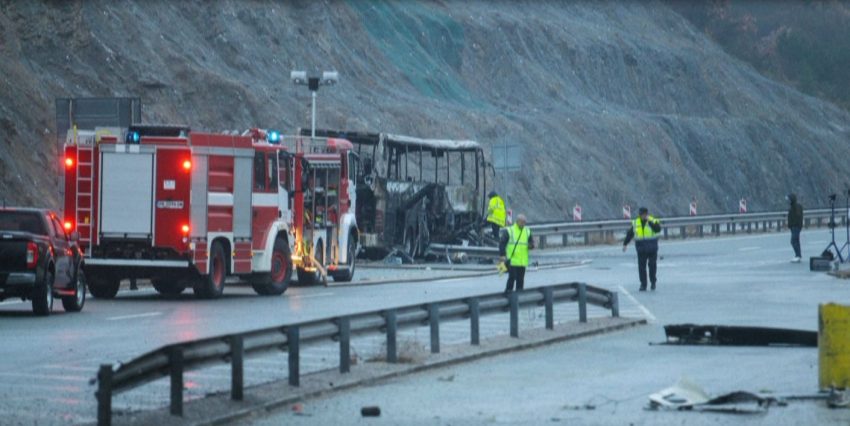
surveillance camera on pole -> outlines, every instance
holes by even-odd
[[[320,76],[308,76],[307,71],[300,71],[292,70],[290,76],[291,81],[297,85],[306,85],[311,92],[312,103],[311,112],[311,138],[315,138],[316,118],[316,102],[317,92],[320,86],[329,86],[334,85],[338,82],[339,78],[338,72],[334,71],[323,71]]]

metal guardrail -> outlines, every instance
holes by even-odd
[[[777,212],[768,212],[691,216],[660,218],[663,226],[663,238],[669,238],[671,234],[670,230],[679,228],[677,235],[683,238],[687,237],[687,227],[696,227],[696,233],[700,237],[705,236],[705,227],[710,227],[709,234],[720,235],[722,226],[726,226],[726,233],[735,234],[739,228],[747,233],[759,229],[766,231],[773,229],[781,231],[787,219],[787,212],[779,211]],[[545,237],[550,236],[561,235],[565,246],[569,235],[584,233],[584,243],[589,245],[590,233],[596,232],[603,233],[626,232],[631,226],[631,220],[614,220],[583,222],[569,222],[538,224],[529,224],[532,235],[543,239],[538,246],[545,247]],[[809,227],[813,222],[819,227],[826,223],[831,216],[831,209],[805,210],[805,227]],[[836,210],[836,220],[847,220],[846,213],[841,210]]]
[[[430,326],[430,352],[438,354],[440,350],[440,321],[470,318],[470,344],[479,345],[479,316],[510,311],[510,336],[519,337],[519,307],[545,306],[545,329],[554,329],[554,303],[578,301],[580,322],[587,322],[587,304],[610,309],[613,317],[619,317],[618,293],[580,283],[568,283],[534,288],[510,293],[494,293],[379,310],[363,313],[288,324],[241,333],[230,334],[165,346],[136,358],[115,368],[110,364],[101,364],[97,376],[98,425],[111,425],[111,407],[113,395],[130,390],[166,376],[170,377],[170,411],[172,415],[183,416],[184,372],[224,361],[231,363],[231,400],[242,400],[244,395],[244,361],[246,356],[265,352],[286,350],[288,354],[289,384],[297,387],[300,383],[300,345],[326,341],[339,341],[340,373],[348,373],[351,367],[350,348],[351,336],[357,334],[386,333],[386,362],[398,363],[397,333],[399,329],[426,325]]]

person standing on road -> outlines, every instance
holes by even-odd
[[[516,221],[512,226],[505,228],[501,235],[499,247],[500,261],[506,262],[508,269],[508,277],[505,290],[505,294],[515,289],[518,291],[524,289],[524,278],[527,267],[529,263],[529,250],[534,249],[534,242],[531,236],[531,230],[526,226],[526,218],[524,214],[519,214]]]
[[[649,280],[651,284],[651,290],[656,290],[657,274],[658,235],[661,230],[661,225],[659,220],[649,215],[647,207],[640,207],[638,212],[639,216],[632,222],[632,226],[628,231],[623,246],[624,253],[628,245],[633,238],[635,241],[635,245],[638,257],[638,264],[640,284],[639,291],[646,291],[647,283],[647,265],[649,270]]]
[[[499,230],[506,226],[506,209],[504,200],[494,191],[492,191],[488,194],[489,202],[487,216],[487,222],[490,224],[493,238],[497,240],[499,239]]]
[[[800,234],[803,226],[803,206],[797,202],[797,198],[796,194],[792,193],[786,197],[790,204],[787,219],[787,225],[791,232],[791,244],[795,254],[795,257],[791,259],[791,263],[799,263],[801,260]]]

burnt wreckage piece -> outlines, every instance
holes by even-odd
[[[686,324],[678,324],[664,326],[668,344],[705,345],[754,346],[794,346],[817,347],[817,332],[791,329],[744,326],[704,325]]]

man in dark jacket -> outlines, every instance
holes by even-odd
[[[640,285],[639,291],[646,291],[647,283],[647,265],[649,270],[649,280],[651,284],[651,290],[655,291],[657,279],[656,275],[657,267],[658,237],[661,230],[661,226],[659,220],[649,215],[647,207],[639,207],[639,216],[633,221],[632,226],[627,233],[623,246],[624,253],[631,239],[635,239],[635,245],[638,257],[638,262]]]
[[[796,194],[792,193],[786,197],[790,204],[787,219],[787,225],[791,232],[791,244],[795,254],[795,257],[790,261],[793,263],[799,263],[801,260],[800,234],[803,226],[803,206],[797,202],[797,198]]]

